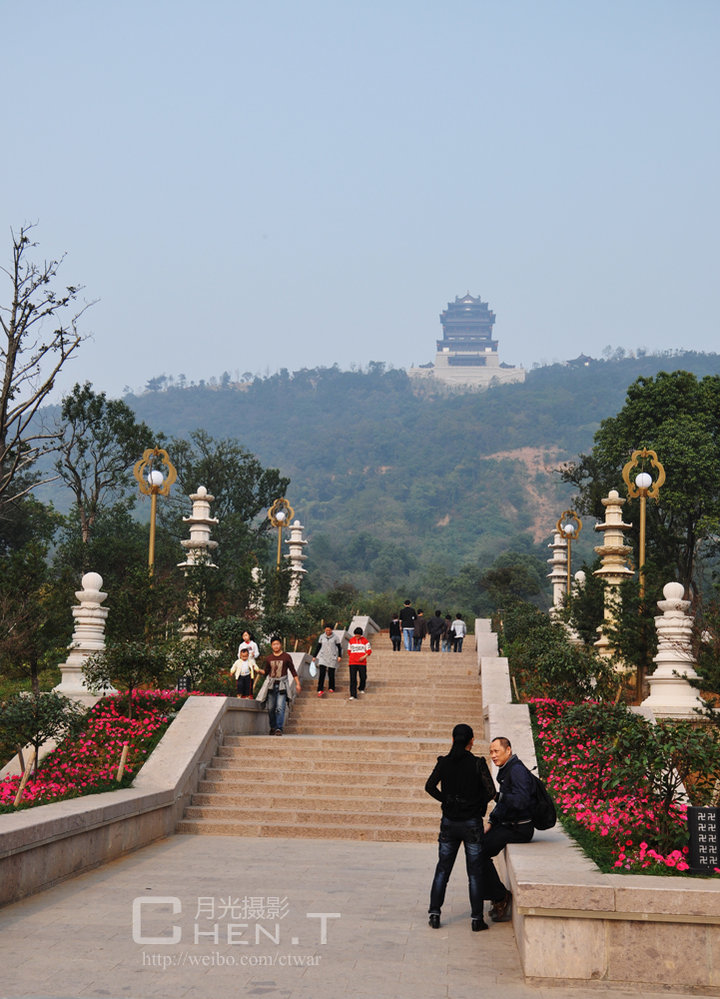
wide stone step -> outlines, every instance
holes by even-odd
[[[383,774],[371,773],[356,774],[349,785],[347,774],[330,771],[315,773],[311,776],[306,776],[299,786],[306,787],[313,793],[331,789],[339,794],[351,787],[356,792],[361,789],[369,794],[382,793],[383,789],[392,789],[393,794],[400,792],[409,785],[422,788],[432,769],[431,765],[427,770],[417,774],[417,781],[410,777],[389,772]],[[261,793],[261,788],[266,788],[268,793],[272,793],[273,780],[277,781],[277,772],[273,774],[268,772],[244,774],[240,771],[227,771],[207,770],[206,779],[199,783],[199,792],[205,792],[212,788],[218,793],[242,791],[252,794]]]
[[[439,742],[450,744],[448,738],[441,739],[420,737],[347,737],[332,735],[306,735],[302,737],[287,737],[280,743],[275,736],[245,735],[230,735],[225,737],[224,746],[246,747],[251,743],[253,751],[271,749],[274,753],[282,751],[295,751],[299,748],[303,752],[319,750],[345,751],[370,751],[381,749],[393,752],[400,751],[404,752],[435,753]],[[479,753],[478,747],[487,747],[487,743],[475,741],[475,751]]]
[[[344,780],[348,787],[355,786],[358,782],[384,784],[391,775],[419,785],[423,784],[435,765],[438,755],[396,766],[389,763],[366,764],[361,755],[353,761],[344,760],[339,763],[330,759],[317,761],[310,766],[305,766],[294,761],[282,764],[283,771],[289,778],[288,783],[295,783],[299,786],[331,780]],[[266,764],[250,767],[246,764],[224,762],[219,765],[215,762],[206,770],[203,780],[218,782],[236,781],[240,786],[254,784],[272,784],[273,779],[277,781],[278,767]]]
[[[263,821],[281,822],[287,825],[306,824],[318,824],[328,820],[330,809],[320,809],[302,806],[278,808],[254,814],[241,806],[191,806],[187,809],[185,817],[188,821],[195,820],[205,820],[231,822],[238,821]],[[338,802],[336,807],[332,812],[332,819],[334,823],[382,826],[389,828],[413,826],[417,823],[439,824],[438,810],[393,812],[385,809],[348,809],[343,802]]]
[[[459,721],[470,721],[481,738],[483,708],[476,653],[468,644],[462,654],[391,652],[387,636],[374,636],[374,654],[368,665],[368,692],[350,702],[347,664],[338,668],[335,693],[318,697],[314,680],[307,680],[286,721],[284,739],[268,735],[227,736],[207,770],[177,831],[190,834],[361,840],[395,842],[435,842],[440,814],[439,804],[424,792],[424,786],[438,756],[448,752],[452,727]],[[487,744],[476,742],[475,753],[487,753]]]
[[[301,737],[311,731],[317,733],[330,735],[339,734],[350,736],[354,734],[359,736],[364,735],[372,735],[378,737],[386,735],[391,731],[395,734],[398,728],[392,728],[386,724],[382,726],[369,724],[361,726],[354,724],[341,725],[329,723],[310,726],[299,724],[286,727],[286,734],[295,734]],[[452,724],[444,723],[433,726],[422,725],[414,723],[408,726],[408,733],[422,730],[426,735],[442,740],[449,749],[449,741],[446,734],[452,729]]]
[[[242,837],[284,838],[341,839],[382,842],[432,842],[437,839],[438,823],[418,824],[410,828],[382,824],[321,822],[304,824],[299,822],[290,826],[281,821],[247,821],[239,822],[206,819],[202,820],[181,820],[176,831],[180,834],[216,835]]]
[[[427,812],[432,815],[439,815],[439,804],[424,791],[424,786],[411,789],[363,786],[362,790],[356,787],[349,789],[327,787],[326,783],[320,782],[316,784],[308,783],[298,787],[289,786],[283,793],[274,793],[272,788],[264,791],[256,787],[251,790],[247,786],[233,790],[221,786],[218,792],[199,792],[193,795],[193,807],[210,808],[218,807],[243,809],[244,814],[277,809],[301,807],[325,812],[332,810],[360,813],[369,808],[395,813],[414,811]]]
[[[338,704],[328,704],[322,703],[296,705],[292,710],[291,717],[307,717],[316,720],[337,720],[381,718],[388,722],[394,721],[401,723],[403,718],[411,716],[418,719],[425,719],[430,722],[437,718],[454,717],[462,710],[471,711],[482,710],[482,700],[479,696],[463,698],[463,707],[459,709],[457,703],[447,702],[436,702],[426,705],[408,704],[405,699],[398,697],[395,701],[391,698],[362,698],[357,701],[343,701]]]
[[[340,761],[361,762],[363,766],[386,763],[393,765],[397,763],[423,763],[429,758],[427,750],[417,750],[411,746],[406,749],[398,748],[394,750],[392,760],[388,760],[387,749],[383,749],[381,745],[375,744],[374,748],[330,745],[326,746],[303,746],[299,756],[293,756],[302,769],[307,769],[308,756],[314,760],[322,759],[333,765]],[[214,759],[235,759],[240,767],[246,764],[250,750],[245,746],[236,747],[222,746]]]
[[[431,707],[437,703],[457,704],[460,698],[466,696],[480,696],[480,685],[472,678],[465,678],[452,684],[438,683],[433,680],[422,680],[420,686],[425,688],[417,691],[417,678],[405,680],[395,678],[385,679],[368,679],[366,692],[359,695],[359,699],[366,701],[403,697],[407,703]],[[307,681],[302,692],[295,701],[295,705],[317,704],[321,706],[329,704],[335,705],[347,702],[349,695],[349,686],[337,686],[332,694],[326,686],[322,697],[318,697],[316,688],[308,688]]]

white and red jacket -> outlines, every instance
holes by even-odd
[[[369,642],[364,636],[358,635],[352,635],[348,642],[348,661],[349,665],[364,665],[371,654],[372,650]]]

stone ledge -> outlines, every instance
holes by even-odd
[[[641,989],[668,987],[720,995],[720,879],[694,879],[637,875],[603,874],[560,829],[538,833],[530,844],[512,844],[505,851],[507,881],[514,895],[513,924],[524,974],[529,981],[561,982],[582,981]]]
[[[189,697],[131,787],[59,802],[0,816],[0,906],[11,903],[173,833],[199,781],[226,734],[265,732],[267,728],[266,712],[260,705],[234,698]]]
[[[534,915],[540,908],[547,917],[572,911],[580,918],[628,918],[646,922],[676,919],[689,922],[720,921],[720,879],[710,878],[687,879],[669,876],[604,874],[587,858],[570,838],[559,828],[537,832],[531,844],[511,844],[506,849],[507,868],[513,884],[518,908]]]
[[[484,707],[489,704],[498,705],[511,703],[512,698],[509,675],[508,661],[505,657],[489,656],[482,656],[482,698]]]

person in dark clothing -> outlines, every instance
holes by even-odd
[[[442,634],[442,652],[450,652],[452,649],[453,640],[452,629],[452,618],[449,614],[445,616],[444,622],[444,626]]]
[[[430,637],[430,652],[440,652],[440,639],[444,630],[444,621],[440,610],[436,610],[434,616],[430,617],[427,622],[427,631]]]
[[[414,624],[416,617],[415,609],[411,605],[410,600],[405,600],[399,615],[402,628],[405,651],[413,651],[413,636]]]
[[[423,639],[426,637],[427,631],[427,625],[422,610],[418,609],[414,624],[413,633],[413,651],[421,651]]]
[[[398,613],[395,612],[389,626],[389,634],[392,644],[393,651],[400,651],[402,642],[402,627]]]
[[[493,762],[498,768],[497,777],[499,791],[496,797],[497,803],[484,825],[485,834],[483,844],[483,875],[485,898],[491,900],[490,917],[497,922],[510,921],[512,913],[512,894],[501,882],[492,859],[509,843],[530,842],[534,833],[532,811],[535,794],[532,774],[513,752],[510,741],[504,737],[497,737],[490,743],[490,755]]]
[[[451,751],[448,755],[438,757],[437,763],[425,786],[425,791],[442,804],[442,818],[438,841],[439,845],[438,860],[431,888],[429,912],[429,926],[439,928],[441,910],[448,882],[460,845],[464,845],[471,907],[471,925],[473,932],[488,929],[483,917],[484,902],[482,845],[483,839],[483,818],[489,802],[495,794],[495,788],[485,760],[474,756],[471,752],[475,735],[469,725],[459,724],[453,728]]]

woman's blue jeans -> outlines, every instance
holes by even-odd
[[[473,819],[454,821],[443,816],[438,840],[439,846],[439,855],[431,890],[429,913],[440,913],[444,900],[447,886],[460,845],[464,845],[471,909],[471,919],[483,919],[482,853],[483,825],[481,819]]]

